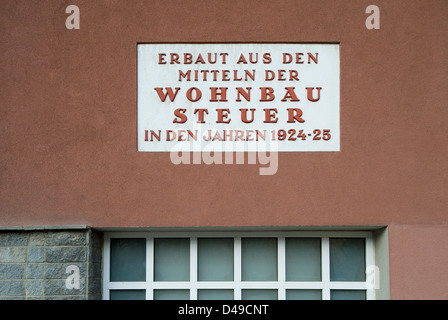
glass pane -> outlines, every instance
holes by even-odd
[[[115,238],[110,241],[111,246],[110,251],[110,281],[146,281],[146,238],[127,239]]]
[[[154,239],[154,281],[189,281],[190,277],[190,240],[182,238],[172,238],[168,239]]]
[[[145,290],[110,290],[110,300],[144,300],[146,299],[146,295]]]
[[[277,281],[277,239],[273,238],[242,238],[242,281]]]
[[[172,289],[174,290],[166,289],[163,289],[159,290],[154,290],[154,300],[189,300],[190,298],[190,293],[188,289]]]
[[[365,281],[365,239],[351,238],[332,238],[330,241],[330,281]]]
[[[242,300],[277,300],[278,298],[278,294],[277,290],[273,289],[246,289],[242,290]]]
[[[198,281],[233,281],[234,261],[234,252],[233,239],[224,238],[214,239],[205,238],[203,239],[198,239]]]
[[[198,290],[198,300],[233,300],[234,298],[234,293],[232,289],[200,289],[202,290]]]
[[[331,290],[330,293],[330,299],[333,300],[366,300],[366,291],[364,290]]]
[[[286,290],[286,300],[322,300],[322,292],[321,290],[317,290],[295,289],[290,289]]]
[[[321,243],[320,239],[298,238],[286,238],[286,281],[321,281]]]

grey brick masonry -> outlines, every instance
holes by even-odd
[[[87,227],[80,226],[75,228],[65,227],[25,229],[21,228],[0,229],[0,300],[20,300],[24,299],[31,300],[60,300],[72,299],[79,300],[102,299],[101,282],[102,233]],[[70,266],[75,266],[79,272],[79,289],[66,284],[68,277],[75,274],[66,269]]]

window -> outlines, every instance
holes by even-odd
[[[105,233],[103,299],[192,300],[246,300],[284,300],[375,299],[375,290],[369,286],[366,277],[366,267],[374,265],[374,250],[371,232],[323,232],[288,231],[284,232],[115,232]]]

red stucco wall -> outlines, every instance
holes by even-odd
[[[58,1],[2,0],[0,4],[1,83],[0,132],[0,226],[85,224],[97,227],[204,226],[390,225],[391,269],[391,298],[448,297],[446,286],[448,279],[441,271],[447,262],[448,170],[447,88],[448,64],[448,5],[447,1],[235,1],[72,1],[80,10],[80,30],[68,30],[65,26],[67,2]],[[258,175],[259,165],[172,165],[168,153],[137,153],[136,113],[137,109],[136,46],[139,42],[339,42],[341,59],[341,152],[317,153],[283,153],[279,155],[278,173],[272,176]],[[376,4],[381,9],[381,30],[366,30],[366,6]],[[420,274],[437,263],[439,272],[428,277]],[[443,288],[431,285],[436,280],[445,284]],[[404,265],[415,263],[412,267],[403,271]]]
[[[447,226],[397,225],[392,225],[389,230],[390,264],[390,289],[391,299],[448,299],[447,280],[446,271],[448,239],[447,230]]]

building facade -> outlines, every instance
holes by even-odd
[[[2,104],[0,110],[0,299],[183,299],[263,300],[308,299],[447,299],[448,227],[448,130],[443,120],[447,117],[448,43],[448,2],[441,0],[375,1],[185,1],[6,1],[0,2]],[[199,148],[182,154],[167,145],[194,136],[196,127],[210,120],[238,137],[235,122],[242,121],[241,142],[274,131],[276,140],[288,140],[288,130],[295,130],[297,143],[275,150],[229,150],[229,159]],[[153,56],[145,56],[144,48],[156,48]],[[220,140],[232,135],[225,131]],[[321,120],[323,124],[306,131]],[[204,55],[194,54],[198,47]]]

